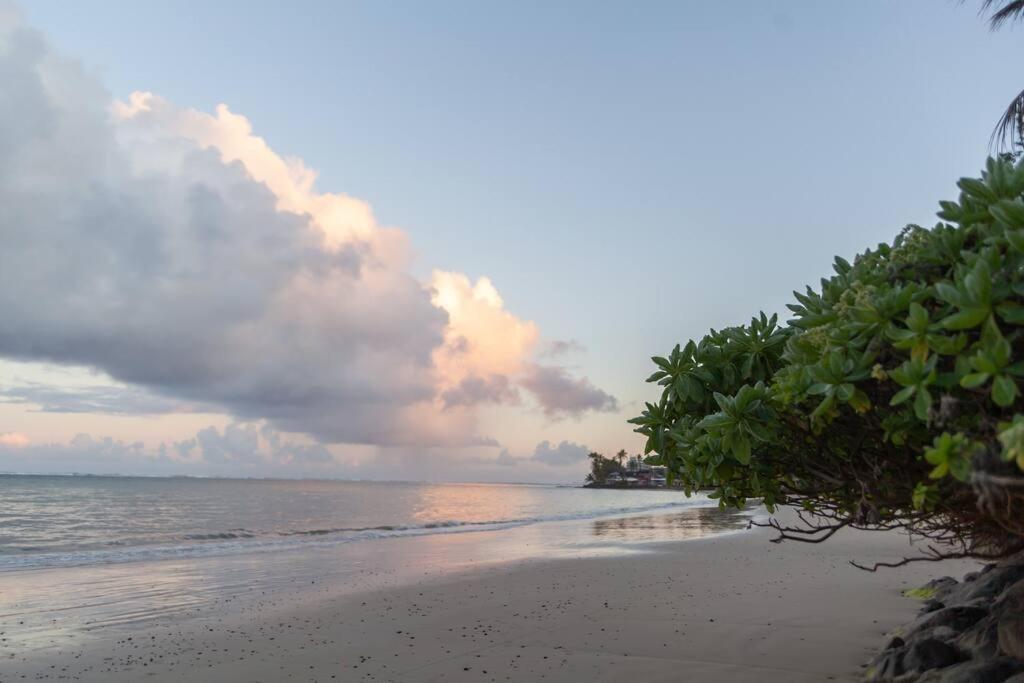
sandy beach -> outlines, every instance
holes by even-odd
[[[976,566],[972,563],[920,564],[871,574],[849,566],[848,560],[893,559],[908,551],[906,538],[897,534],[849,532],[821,545],[772,544],[767,529],[697,539],[621,546],[621,553],[494,561],[487,551],[486,533],[369,543],[377,553],[398,542],[412,557],[424,550],[424,569],[338,585],[316,575],[324,557],[311,565],[293,557],[295,571],[286,590],[264,586],[206,602],[190,611],[105,625],[97,621],[72,638],[65,629],[37,630],[31,641],[12,646],[24,615],[6,614],[2,623],[0,681],[29,680],[138,681],[630,681],[796,681],[857,680],[861,665],[886,642],[886,632],[911,618],[918,606],[900,592],[943,574],[958,575]],[[484,554],[468,559],[459,570],[431,570],[432,557],[463,553],[468,543]],[[31,573],[33,582],[61,581],[61,570]],[[147,575],[136,566],[133,576]]]

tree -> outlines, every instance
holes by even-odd
[[[621,469],[624,462],[628,459],[628,455],[625,449],[621,449],[616,455],[615,457],[619,464]]]
[[[601,453],[592,452],[588,454],[591,462],[591,470],[585,481],[597,484],[605,484],[609,475],[614,472],[622,472],[622,465],[614,459],[604,457]],[[624,454],[624,451],[619,452]]]
[[[1024,549],[1024,164],[1015,165],[1006,159],[989,159],[981,179],[961,178],[958,202],[940,202],[940,222],[931,229],[908,225],[893,241],[857,255],[851,262],[836,256],[833,277],[794,295],[793,319],[783,325],[762,313],[747,325],[717,330],[653,360],[657,370],[646,380],[662,387],[661,399],[631,421],[646,439],[645,453],[654,453],[687,491],[710,488],[723,506],[742,507],[749,498],[760,498],[769,508],[786,503],[812,514],[800,525],[779,529],[779,538],[821,542],[843,527],[870,529],[906,528],[935,542],[921,560],[957,556],[998,557]]]

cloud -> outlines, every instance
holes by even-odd
[[[0,447],[20,448],[29,445],[30,440],[26,435],[16,432],[7,432],[3,433],[0,433]]]
[[[215,425],[201,429],[194,438],[173,444],[174,451],[186,458],[195,458],[204,463],[216,465],[233,463],[238,464],[285,464],[289,463],[322,464],[334,462],[334,458],[323,444],[314,443],[306,444],[287,439],[267,424],[260,427],[253,423],[234,423],[227,424],[221,431]]]
[[[243,425],[235,422],[226,426],[222,432],[213,426],[202,429],[188,445],[197,447],[201,459],[206,462],[216,464],[244,461],[256,461],[262,459],[259,449],[259,437],[257,427],[251,424]]]
[[[224,426],[199,429],[193,438],[149,446],[141,442],[83,434],[62,442],[31,442],[22,435],[0,434],[0,472],[51,474],[86,473],[132,475],[194,475],[248,477],[335,477],[384,480],[475,481],[570,482],[582,480],[587,447],[564,441],[555,446],[546,441],[539,444],[532,456],[516,457],[503,447],[496,457],[477,453],[458,455],[445,448],[379,447],[327,447],[299,436],[283,434],[265,423],[230,423]],[[336,448],[353,448],[361,454],[338,453]]]
[[[466,377],[454,387],[444,391],[441,396],[445,406],[449,408],[457,406],[471,406],[486,402],[501,404],[511,404],[518,403],[519,399],[518,393],[507,376],[502,375],[491,375],[488,379],[475,376]]]
[[[538,343],[539,331],[535,323],[522,320],[506,310],[502,299],[491,281],[483,276],[474,281],[460,273],[434,271],[431,280],[432,302],[448,313],[448,320],[444,344],[435,352],[434,359],[443,383],[450,387],[455,386],[467,378],[500,376],[511,377],[521,374],[527,367]]]
[[[110,386],[102,385],[79,387],[60,387],[34,383],[28,383],[21,386],[0,388],[0,403],[9,403],[35,405],[41,412],[66,413],[93,413],[119,415],[151,415],[192,410],[180,402],[153,395],[149,392],[135,387]]]
[[[586,377],[574,378],[564,367],[535,365],[521,382],[522,386],[532,393],[542,408],[546,416],[552,419],[581,416],[585,411],[612,412],[618,410],[618,403],[615,397],[595,386]]]
[[[536,446],[533,456],[534,460],[550,465],[560,466],[577,465],[586,459],[589,452],[588,447],[562,440],[556,447],[546,440],[541,442]]]
[[[577,353],[582,353],[587,350],[581,343],[574,339],[568,340],[553,340],[547,343],[541,355],[547,357],[554,358]]]
[[[99,438],[84,434],[79,434],[66,443],[28,443],[27,438],[24,442],[12,444],[0,439],[0,471],[50,474],[87,472],[105,474],[128,473],[127,472],[173,474],[174,461],[168,456],[146,450],[142,442],[127,442],[107,437]]]
[[[520,465],[520,459],[511,455],[508,449],[503,448],[499,453],[497,457],[493,462],[497,465],[510,467]]]
[[[16,433],[0,434],[0,471],[47,473],[91,472],[109,474],[159,474],[166,475],[203,473],[237,476],[266,476],[270,474],[285,474],[315,476],[338,473],[336,460],[324,445],[285,436],[265,424],[261,426],[254,423],[231,423],[222,428],[212,426],[199,430],[193,438],[149,448],[141,441],[129,442],[108,437],[98,437],[82,433],[66,442],[32,443],[24,435]]]
[[[540,334],[537,326],[510,313],[490,279],[437,270],[426,284],[410,274],[411,247],[405,232],[379,225],[368,203],[346,195],[319,191],[316,173],[300,160],[284,158],[253,132],[250,121],[221,104],[213,115],[177,106],[155,95],[139,92],[119,104],[77,64],[54,53],[38,34],[0,14],[0,231],[5,237],[0,262],[0,357],[90,367],[131,388],[120,393],[87,389],[46,394],[38,386],[7,393],[8,400],[36,403],[45,410],[141,413],[192,406],[225,412],[241,422],[265,420],[278,431],[308,434],[318,443],[462,447],[490,442],[477,431],[476,407],[482,403],[515,404],[518,382],[530,389],[552,417],[606,409],[615,400],[583,379],[575,380],[562,369],[532,368]],[[323,457],[319,451],[293,451],[295,459]],[[210,445],[210,451],[228,459],[235,451]]]

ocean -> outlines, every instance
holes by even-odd
[[[279,551],[357,543],[386,538],[495,531],[549,522],[596,519],[708,507],[715,503],[702,496],[688,498],[676,490],[593,490],[566,486],[343,481],[0,475],[0,571],[89,565]]]
[[[0,475],[0,656],[130,638],[138,629],[158,624],[178,628],[195,620],[246,619],[247,610],[274,605],[289,607],[433,580],[513,563],[650,552],[661,542],[686,540],[743,531],[752,512],[718,510],[715,501],[670,490],[596,490],[562,486],[287,480]]]

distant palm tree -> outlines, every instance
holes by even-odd
[[[617,453],[615,457],[618,461],[621,468],[623,463],[628,457],[626,450],[622,449]]]
[[[1024,145],[1024,91],[1020,91],[1011,102],[997,124],[993,131],[990,143],[1006,151],[1020,150]],[[1024,19],[1024,0],[982,0],[982,6],[981,13],[991,12],[989,23],[992,30],[998,30],[1008,23],[1012,23]]]

